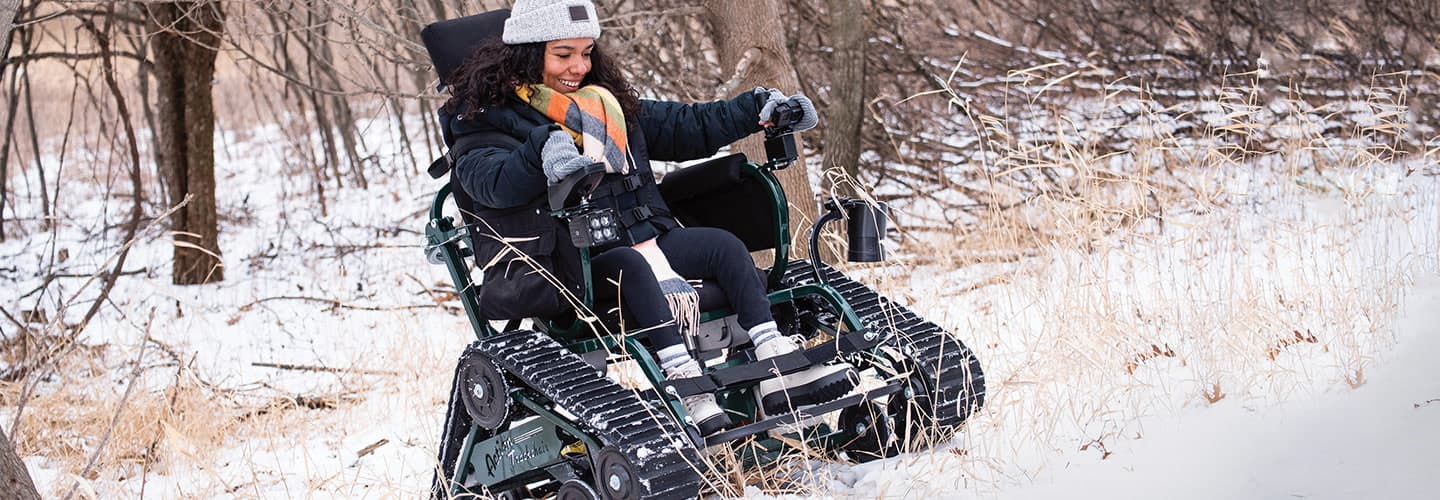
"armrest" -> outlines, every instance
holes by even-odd
[[[582,169],[572,173],[559,183],[548,186],[548,198],[551,211],[559,211],[575,204],[578,200],[591,194],[598,186],[606,173],[604,164],[596,162]]]

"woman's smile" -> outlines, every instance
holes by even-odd
[[[591,54],[596,40],[588,38],[571,38],[546,42],[542,75],[542,84],[562,93],[570,93],[579,90],[592,67]]]

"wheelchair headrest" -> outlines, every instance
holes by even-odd
[[[502,36],[504,25],[511,12],[507,8],[479,14],[437,22],[426,26],[421,32],[422,41],[428,52],[439,79],[441,88],[448,85],[455,70],[487,39],[498,39]]]

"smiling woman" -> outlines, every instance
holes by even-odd
[[[602,168],[604,173],[588,202],[619,220],[601,241],[587,242],[595,299],[618,304],[627,323],[647,332],[661,366],[671,378],[699,377],[702,368],[685,347],[699,321],[698,293],[688,280],[714,280],[725,295],[762,359],[797,351],[799,345],[778,331],[762,282],[744,244],[731,233],[713,228],[682,228],[661,197],[648,161],[683,161],[712,157],[720,148],[761,130],[780,103],[799,110],[794,132],[814,127],[817,114],[807,98],[762,88],[746,91],[727,101],[691,104],[640,99],[599,43],[600,25],[590,0],[518,0],[506,19],[500,40],[484,41],[449,78],[441,77],[452,96],[441,111],[442,128],[454,162],[452,183],[458,204],[485,224],[474,232],[477,263],[486,267],[479,314],[487,319],[556,318],[575,312],[546,274],[554,276],[571,296],[586,296],[580,256],[567,228],[549,215],[544,194],[577,171]],[[769,414],[780,414],[782,396],[818,404],[841,396],[853,386],[851,366],[836,362],[761,382],[759,392]],[[685,397],[684,404],[701,434],[711,434],[732,424],[711,393]],[[511,248],[503,242],[513,242],[546,272],[517,272],[499,261]]]
[[[566,93],[578,91],[591,68],[591,57],[596,40],[584,38],[571,38],[546,42],[545,47],[544,64],[542,72],[542,83],[550,88]]]

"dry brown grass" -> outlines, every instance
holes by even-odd
[[[83,475],[83,480],[94,480],[102,476],[116,480],[137,479],[160,462],[206,462],[212,457],[215,443],[223,442],[232,430],[241,410],[216,404],[217,393],[197,380],[191,371],[170,366],[151,366],[135,381],[138,389],[126,399],[125,394],[129,379],[116,376],[115,367],[106,366],[107,357],[71,356],[60,360],[52,379],[43,383],[43,388],[26,401],[20,436],[15,442],[19,454],[43,456],[56,468],[78,475],[92,459],[93,467]],[[17,404],[20,384],[6,384],[2,394],[7,406]],[[54,493],[62,494],[71,484],[57,484]],[[154,359],[144,359],[145,364],[155,364]],[[106,446],[96,454],[102,440]]]
[[[972,486],[999,487],[1037,475],[1057,456],[1078,452],[1111,455],[1114,441],[1140,436],[1145,418],[1211,404],[1272,403],[1340,386],[1357,387],[1390,343],[1388,324],[1413,273],[1436,265],[1437,225],[1418,206],[1437,206],[1432,175],[1440,153],[1405,154],[1397,141],[1406,126],[1404,90],[1374,88],[1364,100],[1314,108],[1292,100],[1278,118],[1240,77],[1206,107],[1222,117],[1200,136],[1179,136],[1159,126],[1184,113],[1153,104],[1145,95],[1118,91],[1073,114],[1054,110],[1043,123],[1016,124],[1007,117],[975,117],[976,133],[988,137],[991,162],[984,165],[996,203],[946,231],[907,233],[897,260],[884,266],[848,266],[862,279],[945,327],[977,352],[987,372],[988,404],[950,449],[901,457],[887,466],[908,470],[960,469]],[[375,456],[403,448],[407,455],[431,455],[454,360],[414,329],[394,332],[398,341],[337,362],[362,368],[381,358],[390,376],[337,375],[325,391],[300,398],[272,389],[216,385],[181,357],[154,349],[145,357],[135,393],[123,398],[137,348],[111,344],[96,354],[66,358],[28,405],[16,443],[22,455],[43,456],[62,472],[79,474],[105,434],[111,435],[82,491],[135,491],[121,482],[151,474],[204,479],[178,496],[264,496],[279,481],[292,496],[369,491],[411,496],[429,487],[427,466],[403,460],[406,471],[337,467],[334,459],[286,452],[311,437],[344,454],[382,443],[365,432],[377,422],[412,422],[415,432],[372,449]],[[742,495],[745,486],[804,495],[831,493],[813,464],[824,455],[803,446],[774,468],[747,471],[728,455],[715,455],[714,489],[726,495]],[[1106,109],[1138,103],[1152,110],[1130,149],[1118,152],[1101,147],[1090,133]],[[1248,133],[1279,120],[1299,131],[1287,140],[1258,147]],[[1039,196],[1027,197],[1015,178],[1047,171],[1063,173]],[[1369,118],[1344,122],[1360,140],[1333,140],[1323,132],[1343,109]],[[1036,144],[1021,140],[1022,128],[1052,130],[1071,140]],[[227,95],[222,104],[233,112],[254,102]],[[17,386],[0,391],[7,407],[18,400]],[[245,460],[249,478],[224,467]],[[73,482],[67,478],[54,483],[61,493]],[[296,121],[283,126],[292,133],[305,129]],[[894,494],[898,487],[880,485],[877,493]]]
[[[433,440],[438,428],[454,360],[433,357],[442,339],[414,330],[401,330],[394,341],[373,351],[360,350],[339,364],[358,367],[373,366],[377,359],[396,360],[383,366],[385,375],[358,373],[317,373],[315,379],[331,379],[314,391],[301,394],[222,376],[219,384],[195,367],[193,349],[152,343],[136,363],[139,349],[112,345],[95,353],[60,357],[51,375],[27,401],[14,442],[20,455],[45,457],[44,468],[61,472],[48,487],[47,495],[63,496],[74,486],[80,498],[107,498],[120,491],[138,495],[151,482],[149,493],[162,497],[207,498],[223,495],[258,498],[271,496],[277,480],[298,496],[307,491],[337,494],[362,490],[387,496],[412,497],[429,487],[405,471],[361,459],[387,454],[401,454],[423,471],[433,459]],[[10,409],[18,402],[21,384],[6,384],[0,397]],[[127,396],[128,373],[138,373],[133,392]]]
[[[988,492],[1042,474],[1056,457],[1082,452],[1110,456],[1106,443],[1142,436],[1145,419],[1212,404],[1270,404],[1365,383],[1364,373],[1391,345],[1390,324],[1414,272],[1435,272],[1440,234],[1435,221],[1437,157],[1432,150],[1409,154],[1399,135],[1408,129],[1405,88],[1364,88],[1364,98],[1314,107],[1299,101],[1269,102],[1240,74],[1214,101],[1189,107],[1215,116],[1202,136],[1179,136],[1163,128],[1141,129],[1128,150],[1114,151],[1083,141],[1035,145],[1019,140],[1019,128],[1059,131],[1061,136],[1084,137],[1096,125],[1076,118],[1077,110],[1049,112],[1052,122],[1019,124],[1007,117],[975,117],[977,132],[991,138],[994,162],[981,165],[1001,201],[953,232],[913,234],[899,263],[863,276],[876,287],[905,300],[974,348],[986,370],[989,394],[985,410],[970,422],[961,440],[964,452],[943,457],[925,454],[894,464],[902,479],[922,460],[942,460],[945,465],[918,469],[932,472],[958,466],[969,485]],[[1032,198],[1003,197],[1016,175],[1044,170],[1060,173],[1051,190]],[[1108,108],[1146,102],[1145,95],[1117,91],[1081,114],[1100,118]],[[1286,139],[1259,144],[1254,132],[1279,121],[1297,131]],[[1153,105],[1147,123],[1174,123],[1176,109]],[[1352,130],[1344,140],[1321,132],[1337,123]]]

